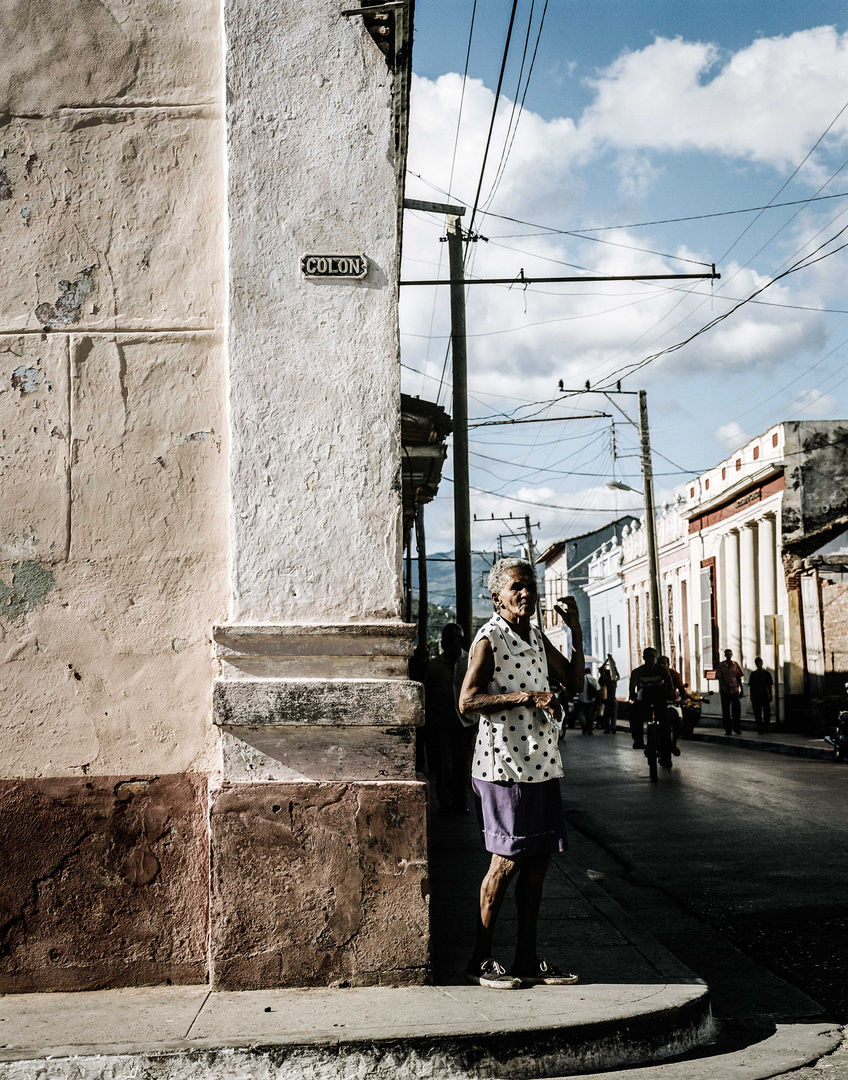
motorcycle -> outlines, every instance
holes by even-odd
[[[831,733],[825,736],[825,740],[833,747],[833,759],[836,763],[848,759],[848,709],[839,712],[836,725],[830,729]],[[845,689],[848,690],[848,682]]]
[[[695,727],[700,724],[702,704],[709,703],[710,699],[709,695],[696,693],[688,690],[688,684],[685,684],[687,688],[687,698],[681,703],[682,721],[682,738],[691,738]]]

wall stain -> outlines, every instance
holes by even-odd
[[[11,385],[14,390],[19,390],[22,397],[26,394],[32,393],[38,389],[42,373],[36,368],[31,368],[21,365],[12,372],[11,379]]]
[[[54,304],[43,303],[38,305],[35,310],[36,317],[46,330],[54,329],[60,326],[77,323],[80,318],[80,309],[85,300],[91,295],[95,288],[94,272],[99,268],[96,264],[82,270],[73,283],[66,281],[59,281],[60,296]]]
[[[12,565],[12,581],[11,586],[0,580],[0,616],[6,616],[13,619],[26,613],[38,605],[44,602],[48,594],[55,586],[55,577],[51,571],[37,562],[25,561]]]

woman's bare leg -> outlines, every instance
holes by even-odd
[[[493,932],[503,899],[506,894],[509,884],[521,866],[522,861],[493,854],[488,871],[482,883],[480,893],[480,907],[477,926],[475,946],[469,966],[472,967],[491,956]]]

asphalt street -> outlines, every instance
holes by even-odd
[[[679,958],[709,982],[717,1016],[750,1024],[823,1018],[846,1023],[848,1013],[848,766],[704,743],[682,742],[683,755],[652,785],[643,753],[632,749],[628,734],[583,736],[571,730],[563,744],[565,768],[564,798],[572,833],[571,853],[579,865],[604,871],[606,890]]]

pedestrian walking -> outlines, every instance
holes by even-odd
[[[771,704],[773,697],[773,679],[771,673],[765,668],[761,657],[755,657],[755,669],[750,673],[748,687],[758,735],[763,734],[769,730],[771,718]]]
[[[725,660],[718,665],[718,678],[724,730],[727,736],[731,736],[731,726],[733,733],[741,734],[741,700],[744,676],[742,669],[732,658],[733,654],[731,648],[724,651]]]
[[[510,558],[497,561],[489,575],[488,584],[496,612],[477,634],[471,646],[467,672],[460,696],[460,709],[480,716],[471,783],[477,796],[485,846],[491,854],[490,866],[482,883],[475,946],[465,975],[470,982],[495,989],[515,989],[523,985],[562,985],[578,982],[577,976],[555,967],[537,954],[537,926],[544,882],[553,852],[567,849],[566,827],[559,783],[563,770],[558,746],[562,714],[548,672],[571,694],[579,693],[583,685],[584,659],[580,618],[574,597],[562,599],[571,640],[570,657],[564,657],[530,621],[535,611],[537,591],[534,569],[528,561]],[[513,965],[509,973],[492,956],[493,933],[501,904],[512,880],[516,880],[517,936]]]
[[[592,735],[594,730],[595,722],[600,694],[600,689],[598,681],[592,674],[591,667],[586,665],[584,675],[584,685],[576,700],[576,710],[581,729],[582,735]]]
[[[608,654],[606,659],[599,672],[598,680],[600,689],[602,707],[602,724],[604,733],[609,734],[615,733],[617,724],[617,701],[616,697],[617,687],[620,676],[612,654]]]

